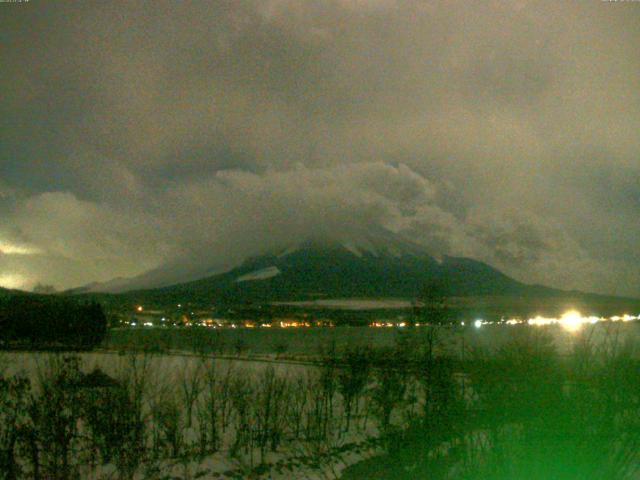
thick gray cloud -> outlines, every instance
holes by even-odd
[[[490,1],[486,2],[441,1],[343,0],[303,2],[288,0],[234,0],[189,3],[73,2],[1,4],[2,60],[0,115],[5,120],[0,135],[0,285],[29,287],[39,282],[68,287],[95,280],[134,275],[166,264],[228,266],[262,250],[313,235],[351,236],[382,225],[428,246],[435,255],[466,255],[486,261],[525,281],[622,294],[640,295],[640,222],[640,58],[636,52],[640,34],[640,4],[625,2]]]

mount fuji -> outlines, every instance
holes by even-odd
[[[640,308],[640,300],[562,290],[519,282],[485,263],[470,258],[447,256],[437,259],[426,248],[389,231],[380,229],[354,235],[310,238],[300,242],[290,242],[248,259],[233,267],[222,270],[210,265],[168,265],[131,279],[119,279],[103,284],[95,284],[66,293],[94,296],[114,303],[168,305],[182,303],[204,305],[236,305],[280,303],[302,303],[308,305],[332,305],[352,301],[369,304],[369,300],[405,301],[417,299],[434,283],[445,287],[448,296],[457,298],[461,305],[493,308],[497,311],[527,309],[536,312],[582,306],[592,312],[619,312],[621,308],[635,310]]]
[[[220,273],[204,275],[200,278],[174,282],[168,285],[157,286],[157,281],[149,274],[128,281],[120,280],[116,283],[120,292],[126,291],[125,296],[141,301],[158,303],[191,302],[204,304],[219,303],[260,303],[355,298],[361,299],[384,298],[415,298],[422,293],[427,285],[437,282],[445,285],[451,296],[511,296],[532,293],[549,295],[555,290],[544,287],[527,285],[511,278],[485,263],[467,258],[445,256],[437,260],[423,247],[389,231],[384,230],[357,236],[328,239],[313,238],[297,243],[286,244],[263,254],[249,258],[237,266]],[[156,283],[150,288],[143,288],[141,280],[151,280]],[[90,291],[100,291],[100,285],[93,285]]]

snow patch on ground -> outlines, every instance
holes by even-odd
[[[280,274],[282,272],[276,266],[272,266],[259,270],[257,270],[241,276],[234,281],[237,283],[248,281],[262,280],[274,277]]]

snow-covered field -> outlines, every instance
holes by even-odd
[[[85,353],[79,355],[80,369],[85,375],[97,369],[119,382],[139,389],[139,401],[143,404],[139,419],[145,424],[144,447],[133,479],[196,478],[208,479],[267,478],[281,479],[298,478],[319,479],[338,478],[342,469],[381,451],[375,439],[377,430],[373,419],[355,415],[349,429],[345,428],[342,404],[334,386],[323,394],[322,379],[317,367],[256,361],[214,360],[210,358],[185,355]],[[40,353],[2,353],[0,357],[0,373],[6,377],[16,375],[30,378],[35,396],[42,394],[41,385],[52,380],[64,364],[64,355]],[[97,479],[119,478],[120,472],[115,462],[103,464],[91,456],[83,440],[72,444],[80,450],[71,457],[82,478]],[[78,421],[78,439],[88,437],[87,427]]]
[[[154,479],[335,478],[348,466],[383,451],[378,434],[391,424],[403,428],[418,418],[428,385],[396,365],[403,365],[401,355],[387,370],[369,371],[355,391],[350,409],[347,405],[347,386],[368,368],[370,357],[350,371],[347,364],[310,364],[288,361],[281,362],[273,355],[263,355],[262,360],[246,354],[234,359],[174,351],[170,354],[162,353],[95,352],[77,355],[77,361],[65,361],[62,355],[35,353],[0,353],[0,373],[7,377],[14,375],[29,378],[32,388],[21,401],[38,405],[36,409],[47,413],[34,416],[27,407],[13,421],[18,421],[17,430],[42,435],[40,454],[42,465],[55,465],[61,455],[55,446],[49,453],[46,447],[66,441],[67,468],[76,468],[81,478],[102,479],[121,478]],[[544,342],[553,340],[562,355],[584,342],[605,349],[637,342],[640,335],[640,324],[633,323],[586,326],[582,332],[567,332],[559,327],[493,326],[442,332],[438,345],[451,356],[473,354],[474,349],[497,351],[518,333],[534,334],[547,331],[553,335]],[[349,346],[368,346],[368,336],[385,335],[387,345],[406,345],[401,349],[377,351],[383,359],[412,349],[411,345],[426,329],[403,330],[364,328],[289,330],[289,340],[304,331],[306,343],[319,331],[349,332]],[[0,441],[6,437],[8,410],[21,402],[4,402],[0,394]],[[115,384],[82,387],[84,379],[97,369]],[[90,427],[91,417],[104,430],[114,429],[116,437],[99,437]],[[110,438],[114,452],[104,455],[104,438]],[[30,478],[29,459],[22,458],[25,475],[17,478]],[[137,435],[128,435],[132,424]],[[385,402],[390,409],[385,420]],[[123,428],[120,416],[128,418]],[[15,450],[24,455],[25,448]]]
[[[178,380],[185,376],[205,368],[214,368],[220,371],[230,371],[245,375],[254,375],[259,373],[269,366],[275,369],[277,374],[288,376],[302,375],[307,371],[308,367],[302,365],[272,362],[267,363],[259,361],[244,360],[212,359],[186,354],[156,355],[152,354],[144,355],[132,355],[107,352],[78,353],[85,372],[89,372],[97,368],[112,376],[118,376],[131,368],[132,362],[144,362],[150,380],[166,383],[168,385],[177,385]],[[0,354],[0,363],[5,369],[0,368],[6,375],[23,374],[34,380],[47,369],[52,358],[58,357],[62,354],[56,354],[36,352],[6,352]]]

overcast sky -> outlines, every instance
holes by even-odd
[[[427,246],[434,255],[461,255],[483,260],[522,281],[640,297],[640,2],[571,1],[251,0],[181,2],[33,1],[0,5],[0,286],[29,288],[40,282],[63,288],[140,273],[167,264],[224,265],[313,233],[356,232],[381,225]]]

